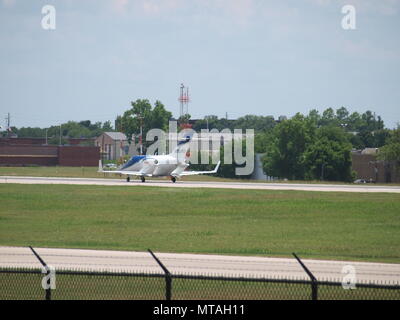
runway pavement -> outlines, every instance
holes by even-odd
[[[214,188],[237,189],[272,190],[290,190],[311,191],[334,192],[369,192],[400,193],[400,186],[352,185],[324,184],[299,184],[285,183],[229,182],[216,182],[194,181],[189,181],[181,180],[174,183],[168,180],[148,180],[144,183],[137,181],[126,182],[124,179],[107,179],[85,178],[71,178],[49,177],[34,177],[12,176],[0,176],[0,183],[36,184],[61,184],[84,185],[119,186],[148,186],[159,187],[182,188]]]
[[[293,258],[277,258],[192,254],[155,253],[158,258],[167,268],[173,274],[207,275],[212,276],[280,278],[293,279],[309,279],[299,263]],[[127,272],[164,273],[149,252],[109,251],[99,250],[65,249],[33,248],[48,265],[55,267],[56,271],[61,269],[78,270],[104,271],[113,272],[120,271]],[[355,269],[357,282],[370,283],[381,283],[400,284],[400,264],[373,263],[359,262],[318,260],[302,259],[305,264],[315,276],[319,280],[341,281],[346,274],[341,272],[344,266],[351,265]],[[0,247],[0,268],[11,267],[30,267],[40,268],[41,264],[28,247]]]

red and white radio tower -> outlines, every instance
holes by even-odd
[[[181,84],[180,91],[180,96],[178,100],[180,101],[180,117],[184,116],[182,115],[188,114],[188,105],[190,101],[189,92],[189,88],[184,86],[184,84]]]

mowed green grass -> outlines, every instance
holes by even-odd
[[[34,185],[0,184],[0,245],[125,250],[145,250],[149,248],[157,252],[181,252],[242,255],[279,256],[291,256],[292,251],[305,258],[341,259],[400,263],[400,195],[380,193],[331,193],[286,191],[166,188],[144,187],[118,187],[63,185]]]

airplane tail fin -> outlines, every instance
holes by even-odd
[[[183,139],[179,141],[178,142],[176,147],[172,152],[170,155],[176,157],[178,161],[179,162],[183,162],[189,158],[190,158],[190,153],[189,151],[190,147],[190,143],[192,136],[188,135]]]

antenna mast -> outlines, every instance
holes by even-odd
[[[189,92],[189,88],[184,86],[184,85],[182,82],[180,89],[180,96],[178,100],[180,103],[180,117],[185,116],[183,115],[188,114],[188,105],[190,101]]]

